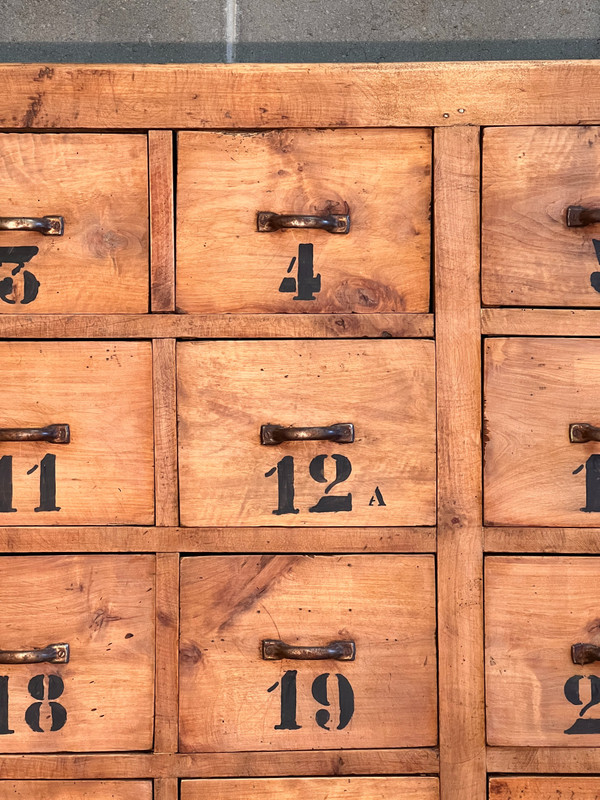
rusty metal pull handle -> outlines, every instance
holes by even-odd
[[[571,443],[584,443],[592,441],[600,441],[600,428],[587,423],[571,423],[569,426],[569,438]]]
[[[600,208],[589,208],[582,206],[568,206],[566,213],[566,225],[569,227],[581,227],[600,222]]]
[[[68,642],[60,644],[49,644],[45,648],[25,650],[0,650],[0,664],[5,665],[11,665],[42,663],[69,663],[70,649]]]
[[[261,445],[277,445],[285,442],[308,441],[330,441],[338,443],[354,443],[354,425],[350,423],[336,423],[329,426],[319,427],[288,427],[269,424],[261,426]]]
[[[346,234],[350,232],[350,214],[337,214],[321,215],[283,214],[267,211],[258,211],[257,216],[257,231],[262,232],[272,232],[284,229],[320,229],[331,233]]]
[[[326,660],[351,661],[355,660],[356,648],[354,641],[334,641],[324,646],[308,647],[288,644],[280,640],[270,640],[262,640],[262,656],[264,660],[280,660],[284,659],[299,660]]]
[[[600,661],[600,647],[589,643],[578,643],[571,646],[571,654],[573,663],[579,665],[584,665],[598,661]]]
[[[33,217],[0,217],[0,231],[21,231],[38,232],[46,236],[62,236],[64,232],[64,218],[61,216],[55,216]]]
[[[67,424],[52,424],[47,426],[39,428],[0,428],[0,442],[14,442],[43,441],[56,444],[68,444],[70,441],[70,426]]]

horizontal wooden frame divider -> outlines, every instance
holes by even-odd
[[[432,338],[434,331],[433,314],[400,313],[395,314],[264,314],[232,315],[228,314],[208,315],[184,314],[104,315],[0,315],[0,338],[19,339],[85,339],[121,338],[125,339],[170,338],[231,339],[325,338]]]
[[[68,527],[0,527],[0,556],[18,553],[75,552],[241,553],[434,553],[436,549],[436,531],[434,527],[344,528],[266,528],[204,528],[121,526],[108,527],[94,526]]]
[[[546,336],[571,337],[600,336],[600,309],[572,309],[560,308],[556,309],[508,308],[484,308],[481,312],[481,329],[483,335],[494,336]]]
[[[289,64],[133,65],[1,64],[0,79],[4,89],[0,103],[0,128],[7,130],[90,129],[143,129],[331,127],[596,124],[600,119],[600,90],[597,61],[572,61],[417,63],[399,64]]]
[[[439,771],[438,751],[434,747],[390,750],[350,750],[267,752],[209,753],[201,754],[141,754],[19,755],[0,756],[0,774],[3,779],[95,779],[191,777],[256,777],[340,775],[435,774]]]
[[[484,549],[486,553],[529,553],[600,554],[600,528],[567,528],[563,527],[547,528],[493,527],[484,527]]]

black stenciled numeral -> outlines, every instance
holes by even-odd
[[[318,513],[348,511],[352,511],[352,495],[349,493],[342,496],[323,496],[315,505],[309,508],[309,512]],[[336,474],[334,480],[328,484],[324,491],[326,495],[338,484],[348,479],[352,471],[351,463],[347,457],[337,454],[331,456],[335,463]],[[317,483],[328,483],[324,473],[327,455],[317,455],[311,462],[309,468],[310,475]]]
[[[0,247],[0,268],[4,263],[18,265],[10,270],[10,274],[0,280],[0,300],[5,303],[13,305],[17,303],[13,298],[15,287],[15,276],[20,276],[23,284],[21,304],[28,304],[34,301],[38,294],[40,284],[35,275],[24,268],[25,264],[39,252],[39,248],[35,246],[26,246],[22,247]]]
[[[293,514],[298,514],[299,510],[294,507],[294,498],[295,494],[294,481],[294,460],[292,456],[286,456],[278,462],[276,467],[265,473],[265,477],[269,477],[277,471],[278,487],[278,507],[271,512],[276,515]]]
[[[594,675],[587,676],[590,682],[590,701],[583,707],[579,713],[579,717],[570,728],[564,731],[565,734],[596,734],[600,733],[600,718],[582,718],[587,711],[600,703],[600,678]],[[567,701],[573,705],[584,705],[580,695],[580,685],[582,680],[585,680],[585,676],[579,675],[574,675],[565,682],[564,689],[564,694]]]
[[[600,272],[597,271],[590,274],[590,283],[593,288],[598,292],[600,292]],[[600,263],[600,240],[596,239],[591,239],[594,247],[595,253],[598,263]]]
[[[342,455],[336,454],[331,456],[335,464],[336,471],[334,480],[330,482],[324,490],[325,494],[316,504],[308,509],[311,513],[321,513],[347,511],[352,511],[352,494],[337,496],[327,496],[336,485],[348,479],[352,472],[352,465],[348,458]],[[285,456],[271,469],[265,473],[265,477],[270,477],[277,472],[278,488],[278,507],[271,512],[276,515],[298,514],[299,510],[294,505],[295,492],[294,477],[294,456]],[[325,466],[328,455],[322,453],[311,460],[309,467],[309,473],[312,479],[318,483],[328,483],[325,474]]]
[[[297,707],[297,670],[287,670],[281,680],[281,707],[280,722],[274,726],[274,730],[297,730],[301,728],[296,719]],[[337,681],[339,706],[339,721],[336,727],[337,730],[342,730],[348,725],[354,713],[354,693],[351,685],[347,678],[339,673],[335,675]],[[311,693],[316,702],[325,707],[330,706],[328,695],[328,685],[330,674],[325,672],[315,678],[311,687]],[[321,708],[316,711],[315,720],[318,726],[326,730],[331,730],[327,723],[331,720],[331,715],[327,708]],[[273,692],[279,685],[279,680],[266,691]]]
[[[321,274],[314,275],[313,248],[313,244],[300,244],[298,251],[297,282],[294,277],[284,277],[281,282],[278,292],[287,293],[297,292],[297,295],[293,297],[293,301],[311,301],[316,299],[314,295],[321,291]],[[288,274],[292,271],[296,262],[296,257],[294,255],[287,270]]]
[[[585,463],[586,487],[586,505],[579,510],[584,512],[600,512],[600,454],[592,454]],[[572,474],[578,474],[581,470],[583,466],[579,466]]]
[[[40,468],[39,483],[40,504],[33,511],[38,512],[50,512],[62,510],[56,504],[56,454],[46,454],[41,460],[39,465],[34,465],[32,469],[28,470],[27,474],[31,474]],[[0,461],[0,513],[12,513],[18,510],[12,506],[13,496],[13,456],[1,456]]]
[[[40,723],[40,713],[45,697],[45,683],[47,679],[47,698],[50,709],[51,723],[50,731],[57,731],[64,727],[67,720],[67,711],[61,704],[54,701],[60,697],[64,690],[64,684],[60,676],[53,674],[46,676],[42,674],[34,676],[29,682],[28,689],[30,695],[38,701],[30,705],[25,712],[25,721],[33,732],[45,732]]]
[[[0,735],[14,734],[14,730],[9,728],[9,697],[8,686],[9,676],[0,676]]]
[[[296,730],[302,728],[297,723],[296,718],[297,696],[296,680],[297,674],[297,670],[287,670],[282,677],[280,695],[281,699],[280,706],[281,710],[280,715],[280,722],[274,726],[274,730]],[[280,684],[278,682],[268,689],[270,693]]]

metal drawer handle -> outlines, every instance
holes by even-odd
[[[600,208],[587,208],[583,206],[568,206],[566,213],[566,225],[569,227],[581,227],[600,222]]]
[[[43,441],[58,444],[66,444],[70,443],[70,426],[67,424],[52,424],[47,426],[39,428],[0,428],[0,442],[14,442]]]
[[[0,231],[24,231],[37,232],[47,236],[62,236],[64,232],[64,218],[61,216],[46,216],[42,217],[0,217]]]
[[[354,443],[354,427],[353,423],[336,423],[329,426],[319,427],[288,427],[269,424],[261,426],[261,445],[277,445],[284,442],[307,441],[330,441],[338,443]]]
[[[351,661],[355,660],[356,648],[354,641],[334,641],[324,646],[308,647],[290,645],[280,640],[269,640],[262,640],[262,656],[264,660],[280,660],[284,659],[299,660],[326,660]]]
[[[571,423],[569,426],[569,438],[571,443],[583,443],[593,441],[600,441],[600,428],[587,423]]]
[[[257,231],[262,232],[272,232],[286,228],[299,229],[319,229],[338,234],[347,234],[350,230],[350,214],[309,215],[293,214],[280,214],[268,211],[258,211],[257,216]]]
[[[14,664],[12,665],[42,663],[69,663],[70,648],[68,643],[62,643],[60,644],[50,644],[41,649],[21,650],[0,650],[0,664],[5,665]]]
[[[596,661],[600,661],[600,647],[589,643],[578,643],[571,646],[571,654],[573,663],[579,665],[585,665]]]

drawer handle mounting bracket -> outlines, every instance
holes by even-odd
[[[39,428],[0,428],[0,442],[16,442],[43,441],[56,444],[70,444],[70,428],[68,424],[52,424],[47,426]]]
[[[356,647],[354,641],[334,641],[324,646],[317,646],[313,647],[292,645],[286,643],[281,640],[270,640],[262,640],[262,656],[264,660],[280,660],[284,659],[299,660],[322,660],[355,661]]]
[[[70,649],[68,642],[60,644],[49,644],[45,648],[26,650],[0,650],[0,664],[5,665],[12,665],[42,663],[69,663]]]
[[[583,206],[577,206],[573,205],[568,207],[566,213],[566,223],[567,227],[584,227],[588,225],[600,222],[600,208],[587,208]]]
[[[572,645],[571,650],[572,660],[574,664],[581,665],[589,664],[600,660],[600,647],[589,643],[578,643]]]
[[[0,231],[22,231],[37,232],[47,236],[62,236],[64,233],[64,219],[62,216],[51,215],[42,217],[0,217]]]
[[[354,427],[353,423],[336,423],[329,426],[319,427],[288,427],[269,424],[261,426],[261,445],[278,445],[284,442],[311,441],[330,441],[338,443],[354,443]]]
[[[283,214],[267,211],[258,211],[257,216],[257,232],[272,232],[284,229],[318,229],[337,234],[348,234],[350,230],[350,214],[335,214],[321,215]]]
[[[600,441],[600,428],[587,423],[571,423],[569,426],[569,438],[571,443],[584,443],[594,441]]]

